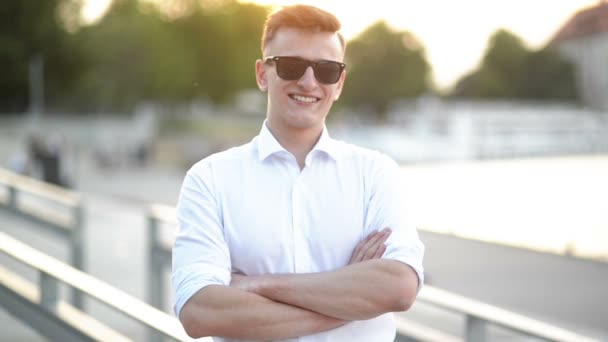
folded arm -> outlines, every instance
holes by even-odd
[[[390,233],[389,229],[371,235],[358,245],[348,266],[333,271],[304,274],[264,275],[250,277],[233,275],[233,285],[275,301],[299,307],[343,320],[360,320],[369,319],[388,312],[405,311],[411,306],[415,299],[418,285],[418,276],[412,268],[400,261],[378,259],[384,250],[384,242]]]
[[[346,320],[363,320],[372,318],[384,313],[390,312],[405,311],[413,304],[416,295],[418,280],[416,273],[409,266],[398,261],[388,260],[368,260],[333,271],[306,274],[265,275],[252,277],[251,291],[273,300],[314,311],[329,316]]]
[[[219,336],[237,339],[274,340],[307,335],[332,329],[342,325],[345,321],[286,304],[276,302],[262,296],[235,288],[218,285],[210,285],[201,290],[188,300],[180,312],[179,318],[188,335],[194,338],[206,336]]]

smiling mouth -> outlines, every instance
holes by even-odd
[[[289,97],[299,102],[308,103],[315,103],[319,101],[321,99],[314,97],[307,96],[292,94],[290,94]]]

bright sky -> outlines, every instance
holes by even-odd
[[[500,28],[505,28],[522,38],[530,48],[537,48],[547,43],[556,32],[577,10],[597,4],[600,0],[441,0],[382,0],[364,1],[342,0],[238,0],[242,2],[253,2],[265,5],[289,5],[298,3],[314,5],[334,13],[343,24],[342,32],[348,40],[379,19],[384,19],[395,28],[412,32],[426,47],[426,55],[432,66],[436,84],[441,88],[449,88],[462,75],[475,68],[484,52],[489,38],[493,32]],[[105,9],[110,0],[88,0],[84,13],[85,18],[94,18]]]

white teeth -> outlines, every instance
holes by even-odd
[[[317,101],[317,99],[313,97],[309,97],[298,95],[294,95],[291,97],[298,101],[309,103],[313,103]]]

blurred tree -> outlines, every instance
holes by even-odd
[[[91,102],[97,110],[128,110],[141,101],[176,103],[200,98],[212,100],[217,103],[229,101],[234,94],[242,89],[255,87],[254,62],[259,55],[259,40],[261,29],[267,13],[266,9],[257,5],[241,4],[229,0],[215,1],[174,0],[156,3],[143,2],[136,0],[115,0],[105,17],[95,25],[84,28],[77,33],[80,44],[85,47],[89,65],[81,80],[80,91],[76,97],[84,106]]]
[[[371,26],[348,44],[346,55],[347,71],[347,80],[343,94],[343,100],[345,105],[366,107],[372,109],[379,120],[386,120],[386,112],[391,102],[397,99],[417,97],[429,90],[429,78],[430,67],[426,59],[424,49],[415,37],[410,32],[398,32],[391,29],[384,21],[379,21]]]
[[[543,99],[575,99],[576,95],[573,70],[572,66],[555,52],[547,49],[536,51],[531,51],[527,49],[519,37],[505,30],[499,30],[491,36],[486,52],[478,69],[466,75],[458,81],[451,96],[482,98]]]
[[[497,30],[490,39],[490,45],[483,59],[482,70],[490,74],[497,81],[499,85],[491,95],[495,97],[517,97],[522,93],[519,87],[522,83],[525,71],[525,65],[528,51],[523,42],[520,38],[505,30]]]
[[[457,84],[455,88],[454,94],[460,96],[491,98],[514,98],[519,96],[522,91],[520,87],[525,70],[525,65],[528,51],[521,40],[517,37],[509,32],[504,30],[498,30],[491,37],[480,67],[476,70],[462,78]]]
[[[173,22],[183,42],[189,47],[196,61],[192,71],[197,86],[194,90],[193,95],[208,98],[215,102],[226,102],[240,90],[256,87],[254,70],[255,60],[260,57],[260,51],[259,44],[262,31],[262,26],[267,14],[267,10],[260,6],[249,4],[239,4],[233,1],[214,2],[214,6],[204,6],[197,8],[195,12],[190,15],[179,18]]]
[[[0,79],[0,112],[22,112],[27,110],[29,98],[28,71],[29,62],[36,58],[40,58],[44,66],[44,80],[47,102],[52,106],[58,97],[64,95],[69,87],[74,83],[80,64],[77,60],[78,54],[71,38],[66,31],[59,17],[59,7],[66,1],[56,0],[22,0],[4,2],[0,8],[0,64],[3,70]]]
[[[578,101],[578,94],[576,86],[574,65],[570,62],[566,60],[556,51],[551,48],[547,47],[540,50],[530,53],[527,59],[524,84],[522,86],[525,96],[529,98],[542,99],[558,99],[563,100]]]
[[[80,107],[102,111],[115,110],[122,111],[129,110],[139,102],[149,100],[161,102],[181,100],[188,97],[188,91],[192,84],[191,70],[194,60],[170,23],[163,20],[154,7],[141,4],[135,0],[120,0],[114,2],[105,17],[95,25],[83,28],[76,34],[76,38],[86,53],[87,67],[81,76],[79,89],[72,100]]]

